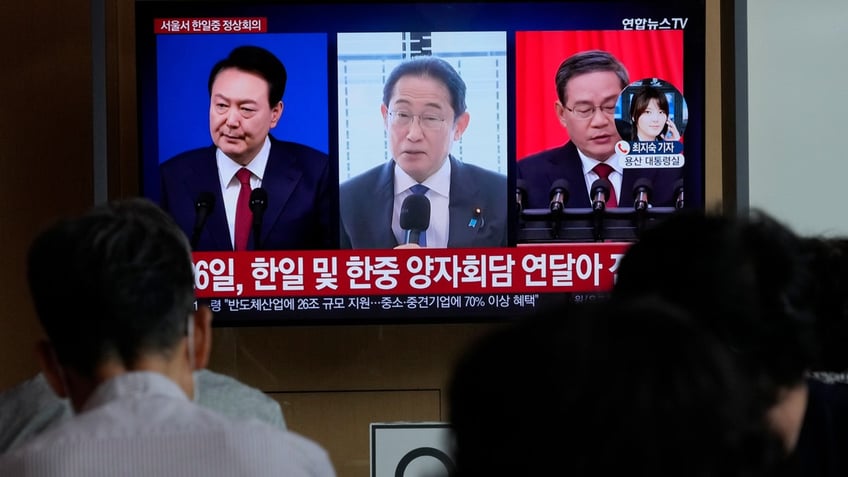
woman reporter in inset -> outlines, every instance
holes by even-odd
[[[669,103],[664,93],[651,86],[644,86],[634,93],[630,106],[630,116],[632,127],[632,141],[676,141],[680,139],[680,134],[675,124],[669,117]]]

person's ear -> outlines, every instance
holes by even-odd
[[[565,119],[565,113],[566,111],[564,107],[560,101],[556,101],[555,104],[555,108],[556,114],[562,126],[567,127]]]
[[[36,344],[35,351],[43,373],[48,383],[58,397],[65,399],[69,397],[69,393],[64,369],[59,362],[55,352],[50,342],[45,339],[41,339]]]
[[[277,124],[282,115],[284,108],[284,103],[280,100],[271,110],[271,128],[275,128]]]
[[[191,319],[192,332],[189,335],[190,342],[187,348],[190,354],[189,359],[193,364],[193,369],[202,369],[207,367],[211,351],[212,341],[211,323],[212,321],[212,311],[207,305],[200,305],[197,310],[193,312]]]
[[[466,111],[457,118],[455,122],[455,127],[453,140],[458,141],[461,137],[464,132],[467,128],[470,121],[470,114]]]
[[[387,131],[389,130],[388,117],[388,109],[386,105],[381,103],[381,107],[380,108],[384,123],[384,126]]]

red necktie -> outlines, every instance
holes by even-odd
[[[609,180],[608,177],[610,173],[614,170],[611,166],[605,163],[598,163],[592,170],[601,178]],[[615,188],[610,181],[610,196],[606,203],[606,208],[617,207],[617,202]]]
[[[252,213],[249,206],[249,200],[251,192],[250,180],[251,172],[246,168],[241,168],[236,175],[240,183],[240,188],[237,201],[234,232],[235,240],[235,251],[246,250],[252,221]]]

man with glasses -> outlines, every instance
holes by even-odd
[[[619,95],[629,82],[627,70],[619,60],[606,51],[592,50],[578,53],[564,60],[558,68],[555,78],[558,100],[554,105],[561,124],[567,129],[570,139],[565,145],[539,152],[517,161],[517,177],[526,184],[527,200],[525,208],[548,208],[550,204],[550,191],[555,180],[565,179],[570,186],[568,208],[587,208],[592,206],[589,190],[593,182],[602,177],[610,181],[613,190],[606,206],[633,207],[633,200],[631,196],[636,180],[649,179],[653,190],[650,203],[655,206],[672,206],[674,202],[674,183],[682,177],[682,168],[668,169],[651,168],[627,169],[623,168],[622,153],[616,151],[616,145],[621,139],[616,127],[615,110]]]
[[[458,160],[450,155],[452,144],[460,139],[468,126],[470,117],[465,104],[466,84],[451,65],[440,58],[425,56],[403,62],[391,72],[384,86],[381,110],[392,159],[342,183],[340,187],[340,247],[345,248],[384,248],[425,246],[429,248],[507,246],[507,182],[505,176]],[[429,204],[429,220],[425,210],[409,207],[402,213],[405,198],[421,193]],[[416,227],[422,229],[417,241],[412,241],[406,233],[409,228],[404,219],[420,222]]]

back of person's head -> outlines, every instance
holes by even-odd
[[[99,206],[79,217],[61,220],[38,235],[30,247],[28,258],[28,279],[37,314],[60,363],[70,367],[82,375],[91,375],[98,364],[108,360],[117,360],[128,368],[141,356],[151,353],[168,354],[186,333],[189,316],[193,309],[194,292],[193,268],[187,238],[166,213],[146,199],[130,199]]]
[[[624,89],[629,82],[629,75],[624,65],[613,55],[607,51],[599,50],[587,50],[575,54],[565,59],[558,68],[555,77],[555,81],[556,89],[559,101],[563,105],[567,104],[566,91],[566,85],[573,77],[588,73],[599,72],[612,72],[616,74],[621,82],[621,88]]]
[[[401,63],[393,69],[386,81],[383,90],[383,104],[388,107],[391,101],[396,83],[403,77],[407,76],[428,77],[440,81],[447,88],[451,98],[451,105],[456,119],[466,111],[466,84],[454,68],[445,60],[437,57],[429,56],[419,56]]]
[[[815,327],[820,349],[819,360],[812,366],[812,370],[834,373],[843,373],[848,371],[848,351],[845,346],[848,341],[848,239],[841,237],[810,236],[803,238],[803,247],[809,268],[808,279],[806,284],[806,294],[815,311]]]
[[[778,389],[799,383],[814,357],[815,345],[811,332],[812,315],[801,293],[806,271],[800,249],[800,239],[789,229],[764,213],[756,213],[746,218],[715,215],[695,211],[676,215],[645,231],[621,260],[612,296],[619,298],[631,298],[646,294],[657,294],[666,300],[689,311],[697,322],[711,332],[745,364],[752,380],[758,381],[766,406],[775,400]]]
[[[222,70],[232,68],[259,75],[269,84],[269,105],[272,109],[282,98],[285,90],[287,78],[287,72],[282,62],[272,52],[257,46],[246,45],[237,47],[230,52],[228,56],[214,65],[210,73],[208,81],[208,89],[211,96],[214,82],[217,76]]]
[[[728,476],[760,475],[773,467],[781,455],[780,444],[768,433],[753,401],[750,386],[726,350],[691,321],[686,312],[656,299],[597,303],[543,316],[489,335],[472,347],[457,365],[450,387],[450,416],[455,433],[457,473],[460,477],[502,475],[619,475],[650,476],[665,475]]]

